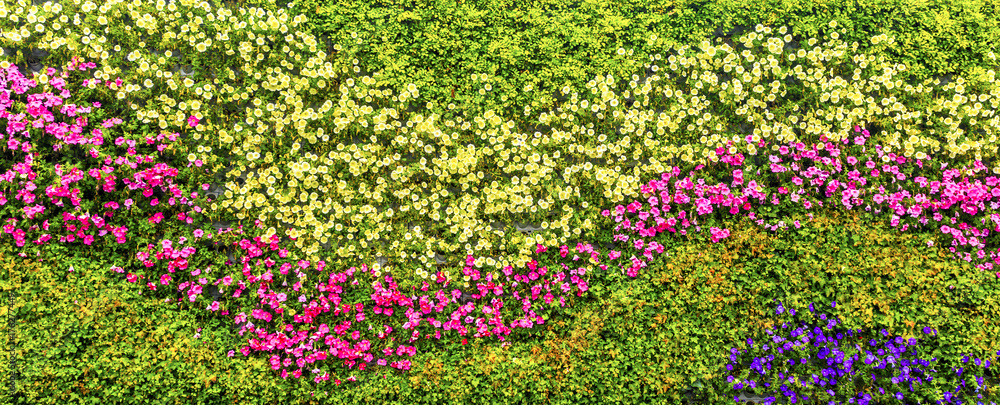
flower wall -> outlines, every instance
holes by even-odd
[[[1,167],[3,233],[8,263],[29,262],[67,283],[93,271],[134,292],[130,299],[158,302],[181,317],[198,310],[197,321],[163,327],[194,330],[187,339],[214,345],[216,369],[200,373],[203,385],[223,384],[207,398],[244,398],[255,384],[242,377],[219,383],[221,372],[259,372],[268,393],[289,386],[314,393],[354,382],[371,387],[409,380],[408,388],[383,394],[402,401],[441,381],[441,369],[472,353],[487,358],[452,378],[451,397],[479,396],[477,375],[519,352],[507,373],[533,373],[537,399],[554,400],[572,392],[597,400],[629,392],[628,383],[603,382],[595,395],[594,379],[647,370],[624,379],[647,387],[632,393],[678,398],[686,388],[719,402],[728,396],[712,353],[744,338],[770,319],[761,315],[773,299],[841,300],[847,326],[910,335],[916,325],[960,327],[930,346],[949,361],[997,352],[994,301],[998,252],[988,235],[999,230],[995,133],[996,83],[993,72],[942,87],[893,79],[907,66],[857,52],[857,46],[838,41],[837,23],[828,24],[829,40],[794,43],[787,29],[760,26],[734,43],[679,47],[651,58],[642,78],[596,75],[583,91],[561,89],[569,99],[537,114],[464,116],[456,106],[422,102],[417,85],[391,90],[347,61],[321,50],[305,19],[271,7],[215,8],[205,2],[131,2],[3,5],[4,46],[44,49],[57,67],[29,74],[19,56],[0,61],[9,167]],[[18,372],[15,360],[30,355],[55,358],[36,340],[12,354],[8,373],[66,391],[62,378],[90,377],[90,365],[53,376],[54,359]],[[55,282],[8,268],[4,290],[44,291]],[[43,308],[9,299],[8,316],[45,325]],[[64,400],[88,394],[78,387],[54,396],[11,394],[18,401]],[[627,355],[645,364],[624,363],[612,341],[647,349]],[[121,368],[111,368],[83,388],[94,393]],[[152,388],[135,385],[108,398],[143,397]],[[754,261],[718,247],[749,243]],[[178,356],[165,356],[160,371],[177,368]],[[906,241],[902,247],[870,249],[889,240]],[[943,395],[939,384],[914,395]],[[541,389],[545,380],[576,389]],[[702,261],[720,254],[730,265]],[[688,314],[689,305],[717,316]],[[85,357],[101,344],[89,339]],[[841,255],[865,260],[849,266]],[[588,361],[615,372],[595,372]],[[59,309],[87,312],[63,302]],[[800,247],[805,240],[828,249]]]

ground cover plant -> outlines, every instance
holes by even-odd
[[[401,90],[380,86],[380,74],[349,77],[361,68],[320,51],[304,19],[273,8],[214,8],[203,2],[20,4],[0,12],[8,25],[3,45],[38,46],[60,65],[31,74],[17,57],[1,61],[9,168],[2,166],[5,275],[6,315],[36,326],[10,354],[4,370],[35,389],[7,393],[16,402],[152,400],[170,392],[162,402],[313,401],[316,394],[360,397],[381,390],[386,402],[503,396],[511,401],[679,400],[685,387],[712,402],[729,401],[740,384],[722,378],[724,363],[708,361],[753,331],[734,324],[747,313],[754,327],[767,327],[771,300],[840,300],[847,328],[891,331],[911,339],[914,326],[948,330],[927,354],[953,363],[970,353],[979,361],[998,351],[995,298],[997,248],[987,237],[998,230],[995,144],[997,91],[993,71],[940,88],[929,82],[909,84],[893,77],[907,66],[864,54],[840,40],[835,21],[822,43],[814,38],[793,45],[788,29],[759,26],[736,43],[678,47],[650,60],[643,77],[595,76],[582,97],[567,85],[568,102],[543,112],[530,127],[492,111],[470,118],[422,101],[416,84]],[[744,267],[742,273],[697,260],[712,246],[785,232],[813,240],[842,211],[882,231],[845,237],[844,254],[899,233],[905,249],[877,251],[878,260],[857,271],[827,252],[801,250],[782,262],[763,250],[789,250],[779,237],[753,247],[759,262],[726,258]],[[90,305],[145,308],[132,316],[142,327],[114,334],[174,345],[166,352],[150,346],[99,353],[111,336],[95,320],[95,311],[55,285],[88,285],[77,276],[116,284],[126,300],[91,299]],[[509,357],[508,376],[531,374],[529,395],[501,389],[501,377],[480,390],[483,373]],[[959,375],[942,377],[914,394],[925,401],[972,397],[952,391]],[[694,321],[669,296],[694,289],[685,303],[722,316]],[[644,364],[624,364],[611,342],[644,346]],[[882,386],[858,386],[831,397],[891,399]],[[53,350],[43,337],[51,327],[71,335],[65,350]],[[649,339],[634,322],[644,315],[651,329],[671,329],[667,338]],[[444,367],[464,364],[444,392],[438,392]],[[498,222],[539,223],[531,233],[493,226]],[[152,312],[182,320],[148,331]],[[647,386],[634,399],[620,380]],[[585,357],[615,372],[587,371]],[[77,320],[52,321],[66,311],[81,314]],[[627,325],[602,326],[617,313]],[[28,357],[49,359],[30,365],[15,360]],[[620,303],[607,318],[601,304]],[[52,305],[36,298],[45,295],[64,300]]]

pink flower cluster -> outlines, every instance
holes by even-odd
[[[153,196],[157,189],[170,194],[168,203],[192,206],[195,213],[201,212],[201,207],[193,205],[198,193],[192,193],[189,200],[174,182],[179,171],[163,163],[156,163],[150,168],[140,170],[140,165],[155,163],[155,155],[138,155],[136,140],[119,137],[114,141],[115,146],[128,146],[123,156],[110,154],[112,147],[105,147],[105,131],[123,122],[119,118],[111,118],[100,123],[100,127],[87,131],[88,118],[80,114],[90,114],[93,108],[100,108],[99,102],[85,108],[65,101],[71,94],[65,87],[69,72],[96,67],[94,63],[82,63],[75,57],[66,70],[45,85],[45,89],[52,87],[60,91],[60,97],[48,92],[26,95],[25,113],[10,112],[14,100],[11,94],[24,94],[37,85],[35,81],[29,81],[13,66],[0,71],[0,118],[7,118],[7,141],[1,144],[16,155],[23,154],[22,160],[0,176],[0,183],[13,185],[13,191],[0,191],[0,213],[11,200],[20,202],[16,216],[4,218],[3,234],[11,235],[18,248],[34,237],[33,244],[42,245],[55,238],[62,243],[80,242],[91,246],[99,236],[112,235],[118,244],[127,243],[128,226],[112,223],[114,212],[121,206],[115,200],[103,203],[104,214],[78,213],[83,200],[82,190],[92,189],[96,192],[114,193],[119,177],[132,190],[141,190],[143,196],[150,199],[151,205],[157,205],[159,200]],[[51,168],[41,164],[37,144],[52,140],[52,152],[60,152],[69,144],[83,148],[85,157],[96,161],[92,168],[83,168],[78,164],[71,166],[56,164]],[[145,144],[154,146],[158,154],[166,147],[164,140],[176,141],[177,133],[145,137]],[[58,120],[50,109],[55,107],[68,119]],[[50,227],[49,218],[60,216],[63,221]],[[162,212],[150,217],[154,224],[162,220]],[[68,199],[75,212],[61,211],[68,208],[64,199]],[[193,223],[189,215],[177,219],[183,222]],[[126,199],[123,206],[131,208],[134,201]],[[37,194],[42,191],[48,204],[44,204]],[[139,170],[132,177],[124,173],[129,170]],[[55,76],[55,70],[50,68],[46,73]],[[40,133],[31,134],[34,129],[41,129]],[[122,85],[120,79],[113,82],[118,86]]]
[[[680,170],[675,168],[643,186],[641,190],[646,200],[633,202],[601,214],[613,217],[619,225],[614,229],[648,237],[667,231],[684,235],[692,225],[699,231],[697,216],[709,218],[718,208],[727,208],[730,216],[746,212],[747,217],[771,231],[789,228],[783,220],[768,225],[751,207],[772,211],[779,208],[786,213],[802,210],[812,219],[811,209],[825,206],[862,207],[867,211],[890,214],[889,223],[903,231],[913,228],[937,229],[952,239],[950,250],[959,258],[970,262],[976,259],[980,270],[993,269],[1000,261],[1000,249],[986,250],[985,238],[992,232],[1000,232],[1000,177],[974,178],[979,173],[988,173],[988,168],[980,161],[973,161],[972,166],[948,169],[948,163],[931,164],[932,157],[919,160],[885,152],[881,145],[865,146],[870,133],[855,126],[857,136],[838,145],[821,136],[820,143],[809,146],[799,142],[778,146],[777,153],[767,156],[767,167],[746,169],[742,168],[722,169],[731,178],[714,184],[694,175],[707,166],[699,165],[685,178],[679,178]],[[747,162],[742,154],[728,154],[725,148],[718,148],[719,166],[740,167]],[[713,226],[710,231],[712,241],[717,242],[729,236],[729,230]],[[628,241],[626,234],[616,234],[615,241]],[[972,247],[974,253],[957,251],[962,246]],[[803,225],[797,220],[792,223],[797,229]],[[927,225],[932,220],[940,225]]]
[[[588,290],[588,269],[559,262],[557,271],[531,260],[518,272],[511,266],[504,267],[500,273],[483,273],[476,266],[474,257],[468,256],[462,271],[476,285],[471,292],[448,287],[452,281],[439,271],[432,283],[426,282],[405,294],[391,275],[380,276],[366,265],[324,275],[325,263],[290,259],[288,250],[281,248],[276,240],[269,242],[256,238],[233,243],[243,253],[238,263],[227,262],[213,284],[237,285],[231,296],[238,299],[245,290],[253,291],[259,301],[256,307],[236,314],[233,321],[242,325],[238,335],[251,334],[239,352],[247,356],[252,352],[275,352],[268,361],[284,377],[301,377],[308,364],[335,358],[349,369],[385,366],[401,370],[409,370],[417,348],[412,344],[421,339],[442,339],[449,333],[478,338],[494,336],[502,341],[516,328],[530,328],[546,323],[541,313],[552,305],[566,306],[566,294],[575,292],[579,296]],[[156,266],[157,261],[166,261],[168,273],[185,270],[197,249],[191,245],[178,250],[170,240],[163,240],[159,245],[149,244],[146,251],[136,254],[147,268]],[[563,245],[559,250],[559,258],[566,258],[572,253],[574,262],[588,258],[589,264],[600,264],[602,257],[591,245],[580,243],[573,249]],[[195,268],[189,281],[180,282],[178,289],[186,292],[188,301],[195,302],[210,281]],[[370,301],[346,302],[345,294],[370,287]],[[237,275],[224,274],[229,264],[242,269],[243,280],[237,281]],[[160,285],[169,285],[174,279],[169,273],[160,275]],[[213,300],[206,310],[217,311],[223,307]],[[317,382],[330,378],[328,372],[313,378]],[[662,251],[662,247],[654,242],[648,248]],[[289,295],[298,295],[297,304],[292,304]],[[617,259],[621,252],[613,252],[608,259]],[[536,254],[549,250],[539,245]],[[504,305],[512,298],[517,305]],[[147,283],[148,287],[155,290],[156,284]]]

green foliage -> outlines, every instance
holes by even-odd
[[[966,263],[945,258],[947,250],[925,245],[926,235],[898,233],[879,221],[867,220],[857,214],[829,212],[808,223],[804,217],[802,230],[774,233],[743,225],[729,224],[732,235],[718,244],[674,242],[670,257],[661,259],[658,273],[650,271],[650,277],[667,298],[653,301],[676,303],[664,313],[677,315],[663,319],[664,326],[691,323],[689,328],[680,327],[674,338],[681,338],[677,353],[698,353],[698,348],[707,344],[711,349],[702,351],[710,360],[687,371],[705,380],[725,374],[724,366],[730,346],[745,350],[747,336],[762,342],[764,328],[781,326],[774,311],[775,299],[799,311],[795,326],[800,320],[815,326],[826,325],[806,309],[813,301],[822,312],[842,319],[844,328],[865,330],[869,339],[884,328],[893,336],[920,338],[920,358],[937,357],[942,363],[958,367],[956,360],[968,352],[982,359],[991,358],[1000,348],[1000,329],[991,321],[997,317],[997,291],[993,273],[978,271]],[[955,381],[949,367],[938,365],[935,381]],[[704,392],[709,395],[721,395],[726,392],[717,378]],[[931,339],[920,331],[926,326],[937,329],[940,336]],[[836,301],[838,306],[832,310],[828,303]]]
[[[964,263],[945,258],[946,249],[926,247],[919,234],[897,234],[884,225],[855,216],[831,212],[795,231],[775,233],[762,231],[750,223],[728,223],[733,235],[716,245],[704,238],[660,238],[668,250],[636,279],[609,273],[600,276],[600,287],[533,329],[511,336],[507,343],[474,340],[467,347],[454,342],[422,347],[409,374],[356,372],[357,382],[336,386],[332,381],[314,386],[310,381],[276,378],[264,359],[225,354],[236,343],[230,319],[212,317],[150,297],[109,274],[98,262],[77,257],[41,262],[4,255],[3,268],[12,276],[3,293],[16,289],[18,393],[15,403],[255,403],[376,402],[383,403],[599,403],[676,402],[690,388],[695,398],[721,404],[731,393],[723,381],[729,347],[744,349],[747,336],[761,342],[765,327],[776,327],[784,320],[774,313],[775,299],[800,310],[797,321],[818,322],[805,309],[809,303],[824,304],[836,299],[837,308],[822,311],[843,320],[845,328],[875,331],[886,329],[894,336],[918,337],[921,358],[939,357],[934,387],[946,387],[955,377],[945,372],[967,352],[984,359],[999,349],[997,291],[987,277]],[[925,325],[939,330],[937,338],[919,332]],[[192,338],[201,327],[201,339]]]

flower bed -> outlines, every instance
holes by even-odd
[[[122,38],[129,62],[137,62],[138,71],[122,72],[90,33],[45,44],[55,50],[68,41],[104,66],[72,56],[64,67],[25,77],[10,61],[1,61],[3,93],[0,98],[13,165],[0,178],[7,187],[0,196],[3,234],[19,257],[80,257],[93,248],[109,253],[101,266],[151,300],[205,310],[235,323],[238,345],[227,349],[227,357],[262,356],[276,375],[326,386],[358,381],[356,372],[408,372],[427,341],[511,343],[584,303],[601,284],[641,278],[650,267],[671,267],[671,248],[699,237],[721,244],[735,233],[726,224],[745,219],[772,233],[809,228],[815,218],[863,209],[869,221],[882,219],[898,230],[930,237],[926,246],[942,245],[973,269],[941,283],[990,296],[1000,249],[986,238],[1000,230],[998,168],[989,169],[997,121],[983,103],[996,104],[994,76],[941,89],[893,82],[893,73],[906,67],[852,52],[847,44],[833,40],[784,53],[791,34],[761,26],[741,40],[744,48],[706,43],[650,62],[646,77],[633,76],[620,96],[614,87],[626,82],[596,75],[583,99],[568,87],[569,102],[538,115],[533,132],[491,111],[471,119],[416,101],[420,91],[412,84],[396,96],[370,76],[341,78],[307,31],[280,36],[304,21],[254,8],[240,11],[250,30],[227,9],[218,10],[217,37],[240,38],[239,48],[191,34],[183,52],[219,51],[212,75],[191,74],[179,82],[153,66],[168,65],[167,58],[145,50],[144,40]],[[874,133],[868,128],[920,119],[947,132],[909,135],[887,129]],[[92,11],[97,5],[45,7],[48,22],[65,21],[70,10]],[[496,221],[539,223],[532,233],[493,229]],[[232,169],[222,195],[206,196],[221,169]],[[217,19],[206,6],[183,4],[203,23]],[[819,99],[820,107],[806,113],[788,99]],[[217,231],[206,225],[219,220],[241,222],[235,230]],[[301,67],[283,59],[293,46],[306,62]],[[106,14],[125,5],[102,5],[98,24],[109,25]],[[147,13],[138,27],[153,33],[156,18]],[[243,88],[233,87],[242,62],[240,77],[260,80]],[[8,34],[6,41],[20,42],[33,35],[22,30]],[[835,288],[852,280],[848,275],[822,280]],[[754,120],[760,125],[743,134],[726,133]],[[335,81],[339,102],[319,91]],[[962,108],[964,116],[956,122],[942,110]],[[225,102],[240,103],[246,114],[226,110]],[[285,69],[257,66],[265,58]],[[283,49],[283,55],[264,57],[262,51]],[[145,96],[145,105],[132,104],[130,96]],[[176,4],[154,6],[174,13]],[[430,260],[446,253],[443,266]],[[852,82],[840,75],[853,69]]]

